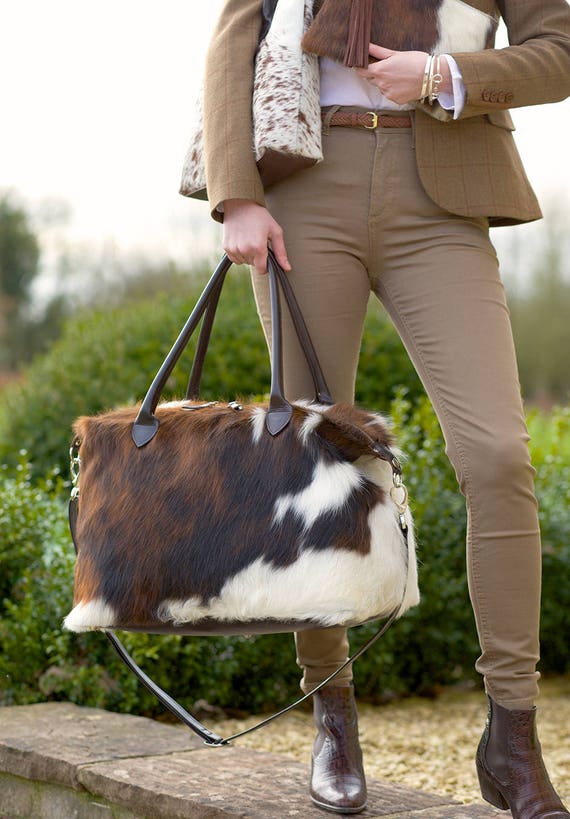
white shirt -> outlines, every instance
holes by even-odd
[[[394,111],[401,111],[410,110],[414,107],[409,103],[400,105],[384,97],[378,88],[366,79],[359,76],[354,70],[328,58],[322,56],[319,61],[320,67],[320,102],[322,107],[334,105],[346,105],[362,107],[373,110]],[[451,93],[440,93],[437,100],[445,110],[454,110],[454,119],[458,118],[464,105],[465,99],[465,89],[460,71],[455,60],[449,55],[441,55],[447,59],[452,77],[453,89]]]

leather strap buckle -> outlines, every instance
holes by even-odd
[[[378,114],[373,111],[369,111],[365,113],[373,118],[372,119],[372,124],[370,125],[363,125],[364,128],[372,130],[377,128],[378,124]]]

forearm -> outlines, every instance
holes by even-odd
[[[204,96],[204,134],[206,178],[209,201],[214,218],[222,219],[216,208],[226,199],[248,199],[260,204],[264,203],[263,187],[257,168],[253,151],[252,99],[254,70],[253,62],[258,40],[261,23],[262,0],[226,0],[211,40],[206,57]]]

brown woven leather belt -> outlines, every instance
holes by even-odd
[[[373,129],[378,127],[391,128],[411,128],[411,117],[407,115],[394,116],[388,115],[379,115],[372,111],[363,113],[337,111],[331,115],[328,124],[334,126]],[[322,112],[321,116],[323,123],[327,121],[327,116],[326,112]]]

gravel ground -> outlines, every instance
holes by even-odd
[[[382,706],[359,705],[359,726],[367,775],[415,788],[448,795],[467,803],[481,800],[474,763],[475,750],[481,734],[486,714],[486,701],[481,693],[445,691],[435,700],[412,698]],[[539,734],[552,780],[561,797],[570,805],[570,676],[542,681],[538,721]],[[314,734],[310,713],[299,710],[238,741],[243,746],[284,754],[299,761],[308,762]],[[225,737],[254,723],[255,717],[241,720],[226,720],[207,724]]]

